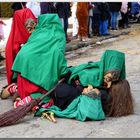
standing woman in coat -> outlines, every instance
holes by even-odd
[[[87,41],[88,39],[87,34],[88,36],[88,18],[89,4],[88,2],[78,2],[77,7],[76,15],[78,20],[79,27],[78,32],[78,39],[81,41]]]

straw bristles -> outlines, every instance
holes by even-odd
[[[5,126],[7,126],[17,123],[17,121],[21,119],[27,115],[27,113],[29,113],[34,106],[38,105],[38,104],[40,101],[40,99],[35,99],[37,100],[32,100],[32,101],[28,103],[18,107],[14,109],[8,111],[2,114],[0,114],[0,127]]]

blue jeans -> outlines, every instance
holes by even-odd
[[[117,29],[118,22],[117,18],[119,14],[119,12],[110,12],[111,17],[110,24],[111,28],[113,29]]]
[[[105,21],[100,21],[100,35],[104,35],[108,34],[108,20],[103,20]]]

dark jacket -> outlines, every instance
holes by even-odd
[[[104,2],[106,3],[101,3],[98,7],[101,13],[100,14],[100,18],[102,21],[107,20],[110,18],[110,14],[109,7],[108,3]]]
[[[58,15],[60,18],[69,18],[70,16],[70,12],[71,14],[70,9],[70,3],[68,2],[57,2],[55,7],[56,7]]]
[[[121,8],[122,3],[120,2],[108,2],[110,11],[113,12],[119,12]]]
[[[55,10],[54,3],[52,2],[40,2],[41,14],[52,13],[56,13],[56,8]]]
[[[92,2],[92,5],[93,3],[95,7],[93,9],[93,14],[100,14],[101,13],[99,9],[99,7],[101,3],[99,2]]]
[[[26,7],[26,2],[14,2],[11,6],[11,7],[14,11],[19,10],[24,8],[22,7]]]

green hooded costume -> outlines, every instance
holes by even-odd
[[[86,86],[90,84],[94,86],[99,87],[103,84],[103,77],[105,73],[115,71],[119,71],[119,78],[124,79],[125,79],[125,57],[124,53],[114,50],[106,50],[102,57],[100,61],[96,62],[91,62],[87,64],[83,64],[75,67],[70,68],[70,69],[72,72],[72,74],[70,78],[69,83],[71,83],[71,79],[78,77],[77,76],[78,74],[80,82],[84,86]],[[81,95],[72,101],[71,103],[65,110],[61,111],[58,107],[54,106],[54,105],[49,108],[45,109],[46,108],[42,108],[37,111],[35,115],[37,116],[41,116],[42,112],[46,111],[50,111],[55,113],[56,116],[61,117],[70,118],[74,118],[81,121],[85,121],[87,119],[96,120],[100,120],[105,119],[105,115],[103,111],[101,101],[101,97],[99,96],[96,98],[92,98],[85,95]]]
[[[57,14],[43,14],[38,17],[38,23],[35,28],[35,29],[31,35],[27,42],[21,49],[15,59],[12,69],[15,73],[20,73],[22,77],[41,87],[46,90],[49,90],[53,88],[57,83],[60,78],[68,72],[67,63],[64,52],[65,52],[65,47],[66,43],[65,40],[65,33],[59,18]]]
[[[94,87],[100,87],[102,85],[103,81],[104,74],[111,71],[119,71],[121,80],[122,79],[125,79],[125,57],[124,53],[114,50],[106,50],[102,57],[101,56],[101,60],[97,62],[90,62],[86,64],[82,64],[78,66],[72,67],[70,69],[72,73],[69,81],[70,84],[72,79],[76,79],[78,75],[80,81],[83,86],[88,86],[89,84],[93,86]]]

